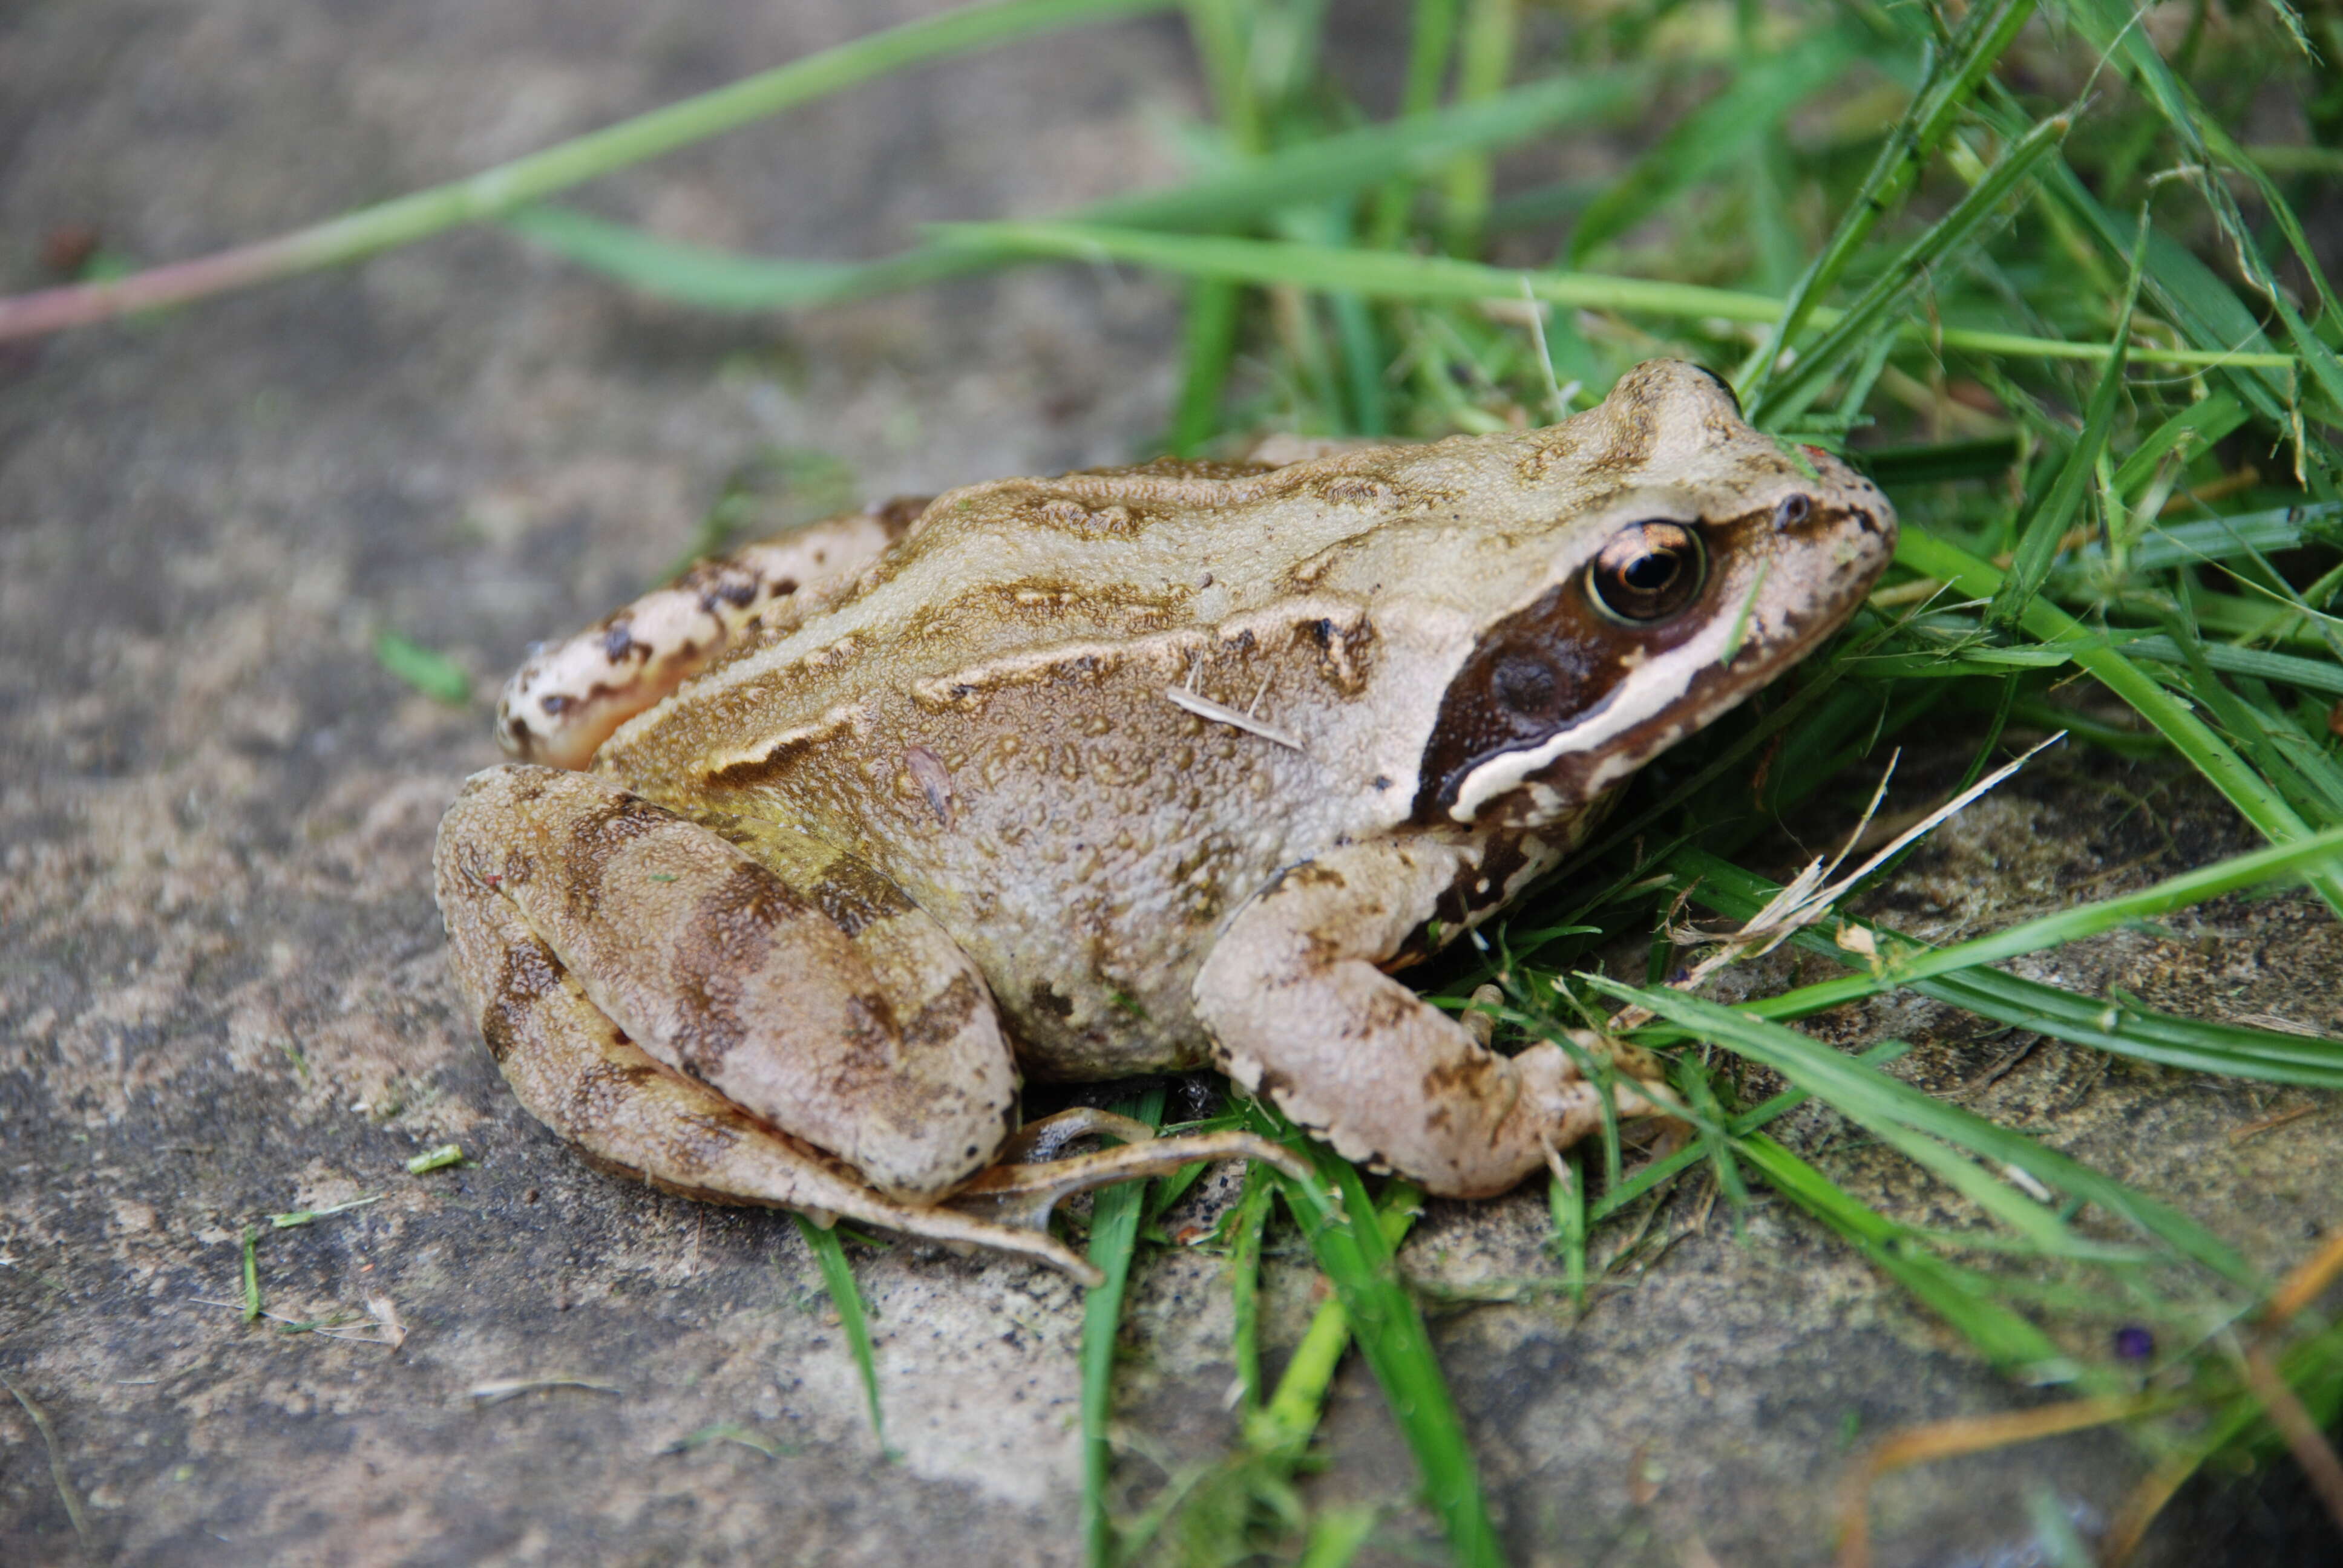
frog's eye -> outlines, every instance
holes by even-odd
[[[1587,588],[1596,606],[1614,619],[1629,624],[1650,624],[1683,609],[1697,594],[1705,576],[1705,554],[1699,535],[1691,528],[1671,521],[1654,520],[1625,527],[1606,541],[1588,568]]]

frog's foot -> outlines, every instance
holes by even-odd
[[[1201,968],[1193,988],[1198,1014],[1213,1036],[1218,1061],[1242,1087],[1264,1095],[1346,1157],[1393,1169],[1440,1196],[1475,1197],[1502,1192],[1603,1122],[1602,1091],[1552,1041],[1509,1058],[1490,1050],[1463,1026],[1434,1009],[1375,967],[1409,951],[1452,890],[1490,894],[1482,844],[1466,836],[1431,835],[1342,848],[1288,872],[1236,914]],[[1654,1115],[1665,1090],[1629,1070],[1610,1091],[1620,1115]]]
[[[1045,1234],[1055,1204],[1074,1194],[1129,1180],[1169,1174],[1191,1163],[1228,1159],[1259,1160],[1303,1182],[1315,1180],[1307,1162],[1282,1145],[1252,1133],[1234,1130],[1159,1138],[1147,1123],[1092,1108],[1076,1107],[1026,1125],[1002,1149],[1000,1161],[986,1169],[948,1200],[949,1206],[998,1224]],[[1120,1145],[1081,1155],[1059,1158],[1058,1150],[1086,1135],[1121,1139]]]
[[[587,630],[535,652],[508,682],[498,703],[496,732],[506,749],[517,758],[568,769],[584,769],[597,749],[623,721],[658,703],[753,625],[790,625],[858,575],[906,530],[926,505],[926,498],[901,498],[869,510],[830,518],[743,547],[726,557],[697,562],[668,586],[648,593]]]

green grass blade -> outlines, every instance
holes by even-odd
[[[740,312],[826,305],[924,284],[990,265],[981,256],[919,249],[866,264],[757,256],[663,239],[633,226],[612,223],[568,207],[548,204],[518,211],[503,219],[509,230],[565,259],[651,296],[712,311]]]
[[[2014,925],[1994,933],[1947,947],[1930,949],[1885,959],[1877,977],[1888,985],[1897,985],[2004,961],[2016,956],[2062,945],[2173,912],[2212,899],[2296,875],[2308,879],[2310,870],[2343,859],[2343,826],[2238,856],[2162,880],[2149,887]]]
[[[2046,581],[2061,541],[2080,508],[2107,444],[2123,390],[2126,358],[2144,260],[2144,225],[2142,246],[2134,251],[2128,286],[2112,339],[2115,356],[2104,366],[2087,408],[2084,428],[2066,455],[2054,479],[2030,518],[2022,524],[2013,563],[1986,615],[1988,625],[2013,623]]]
[[[1412,14],[1409,51],[1400,110],[1402,122],[1430,115],[1435,107],[1455,40],[1458,0],[1415,0]],[[1419,181],[1401,175],[1390,180],[1377,196],[1367,242],[1375,249],[1395,249],[1403,240]]]
[[[386,628],[377,631],[373,646],[375,658],[384,669],[417,691],[444,704],[459,707],[468,704],[473,693],[472,675],[450,657]]]
[[[1296,1568],[1346,1568],[1367,1542],[1376,1526],[1378,1512],[1372,1504],[1332,1504],[1312,1515],[1307,1541]]]
[[[1182,384],[1166,444],[1172,456],[1196,457],[1220,428],[1221,402],[1234,359],[1243,295],[1233,282],[1201,277],[1191,283],[1183,322],[1183,358]]]
[[[1462,1568],[1496,1568],[1502,1562],[1470,1447],[1416,1304],[1396,1277],[1389,1247],[1379,1226],[1356,1220],[1375,1211],[1356,1170],[1256,1105],[1257,1127],[1306,1154],[1340,1197],[1339,1210],[1320,1186],[1276,1178],[1333,1289],[1421,1472],[1427,1502],[1445,1529],[1453,1560]]]
[[[2185,444],[2191,455],[2224,438],[2246,420],[2246,410],[2230,393],[2217,391],[2172,415],[2127,455],[2113,478],[2112,488],[2119,495],[2130,496],[2145,483],[2166,457]],[[2143,226],[2143,235],[2153,233]]]
[[[1574,266],[1582,265],[1594,251],[1656,212],[1688,187],[1745,166],[1750,139],[1768,133],[1801,104],[1839,78],[1863,55],[1866,42],[1849,27],[1821,31],[1742,69],[1724,90],[1704,101],[1584,209],[1573,231],[1567,255]]]
[[[1238,1378],[1240,1411],[1248,1417],[1259,1410],[1262,1401],[1259,1332],[1260,1260],[1274,1189],[1266,1172],[1257,1165],[1248,1165],[1242,1196],[1232,1219],[1228,1262],[1232,1306],[1232,1353]]]
[[[1242,156],[1258,154],[1268,145],[1261,103],[1252,86],[1247,0],[1184,0],[1182,6],[1212,102],[1231,148]]]
[[[1122,261],[1190,276],[1267,285],[1280,284],[1405,301],[1497,301],[1513,307],[1526,291],[1534,299],[1567,307],[1678,318],[1765,323],[1778,317],[1782,302],[1767,295],[1688,284],[1581,272],[1508,270],[1443,256],[1341,249],[1305,244],[1037,221],[940,225],[945,243],[1090,262]],[[1946,327],[1930,334],[1935,342],[1976,352],[2097,362],[2112,357],[2111,345]],[[2241,364],[2291,367],[2293,357],[2275,352],[2244,356],[2138,344],[2128,355],[2135,363],[2187,366]],[[1844,314],[1817,307],[1813,319],[1835,326]]]
[[[1322,1303],[1292,1353],[1272,1397],[1244,1428],[1247,1443],[1258,1451],[1299,1458],[1322,1419],[1324,1399],[1340,1360],[1353,1338],[1348,1312],[1339,1296]],[[1410,1183],[1396,1181],[1387,1187],[1373,1211],[1385,1248],[1397,1248],[1421,1211],[1423,1193]]]
[[[1082,1523],[1088,1561],[1093,1568],[1111,1568],[1117,1557],[1114,1528],[1107,1503],[1113,1458],[1110,1434],[1114,1362],[1124,1298],[1148,1182],[1134,1180],[1101,1189],[1093,1197],[1089,1260],[1106,1278],[1085,1295],[1081,1357],[1081,1410],[1083,1464]],[[1165,1091],[1158,1087],[1115,1109],[1151,1126],[1161,1124]]]
[[[2274,723],[2217,678],[2206,657],[2206,647],[2187,616],[2177,608],[2167,610],[2158,618],[2184,658],[2179,683],[2190,699],[2207,711],[2254,763],[2264,779],[2279,790],[2294,809],[2313,823],[2332,823],[2339,806],[2331,792],[2332,779],[2307,777],[2289,757],[2275,731],[2286,729],[2283,719]],[[2334,765],[2315,747],[2301,755],[2301,760],[2318,775],[2332,774]]]
[[[2150,231],[2143,289],[2159,316],[2173,323],[2197,348],[2237,351],[2211,367],[2216,376],[2265,421],[2279,430],[2288,427],[2294,393],[2289,377],[2260,357],[2271,346],[2257,318],[2212,269],[2167,235]],[[2137,240],[2137,224],[2109,213],[2064,159],[2053,161],[2042,187],[2108,256],[2128,256]],[[2016,109],[2004,106],[1987,115],[2007,136],[2026,122]]]
[[[2255,552],[2292,548],[2321,537],[2317,527],[2343,518],[2343,503],[2326,501],[2170,525],[2160,524],[2130,545],[2126,565],[2138,572],[2224,560]],[[2096,545],[2081,552],[2085,560],[2095,559]],[[2118,469],[2117,482],[2120,487],[2124,473]]]
[[[2122,1055],[2185,1070],[2343,1090],[2343,1041],[2172,1015],[2147,1008],[2132,999],[2100,1000],[1988,969],[1972,969],[1906,983],[1917,993],[2010,1026]],[[1704,851],[1685,848],[1669,857],[1680,885],[1693,900],[1730,919],[1750,919],[1780,890],[1776,885]],[[1865,960],[1811,929],[1793,940],[1803,949],[1866,972],[1840,980],[1822,982],[1743,1005],[1754,1016],[1780,1020],[1801,1017],[1890,989],[1896,984],[1869,970]],[[1869,931],[1882,952],[1920,949],[1923,944],[1872,922],[1850,920],[1844,923]],[[1675,1035],[1637,1032],[1645,1044],[1664,1044]]]
[[[1465,0],[1455,92],[1459,101],[1468,104],[1489,99],[1501,92],[1511,75],[1518,32],[1518,0]],[[1477,252],[1483,236],[1493,186],[1492,170],[1486,154],[1475,150],[1452,161],[1445,181],[1444,242],[1450,253],[1463,256]]]
[[[1589,1227],[1583,1161],[1574,1151],[1563,1154],[1563,1170],[1549,1176],[1549,1209],[1554,1231],[1553,1248],[1560,1252],[1564,1261],[1565,1288],[1574,1306],[1584,1307],[1587,1276],[1587,1241]]]
[[[1604,994],[1643,1006],[1703,1039],[1770,1067],[1857,1123],[1874,1131],[1892,1126],[1927,1135],[1991,1161],[2023,1170],[2037,1181],[2097,1205],[2231,1282],[2258,1289],[2258,1276],[2237,1253],[2207,1231],[2177,1211],[2033,1141],[1914,1088],[1780,1025],[1682,992],[1629,986],[1599,975],[1581,975],[1582,981]]]
[[[2034,11],[2034,0],[1998,0],[1972,8],[1952,43],[1949,65],[1933,73],[1881,153],[1826,246],[1803,275],[1736,381],[1745,402],[1753,407],[1770,395],[1772,378],[1782,367],[1783,352],[1819,312],[1822,301],[1862,250],[1878,222],[1899,205],[1926,165]]]
[[[1431,173],[1463,151],[1507,146],[1562,125],[1607,116],[1630,105],[1652,80],[1647,69],[1621,69],[1539,83],[1493,99],[1408,121],[1370,126],[1254,158],[1173,188],[1094,203],[1066,215],[1066,220],[1147,229],[1241,228],[1289,206],[1343,201],[1398,175]],[[637,228],[552,205],[510,213],[505,226],[567,259],[653,296],[713,311],[752,311],[825,305],[929,283],[1021,259],[1017,254],[930,245],[864,264],[757,256],[659,238]]]
[[[2121,655],[2104,637],[2038,597],[2025,608],[2020,623],[2037,638],[2073,646],[2077,661],[2160,731],[2266,837],[2281,846],[2304,839],[2310,829],[2292,808],[2183,701]],[[1899,536],[1896,559],[1912,570],[1945,580],[1970,598],[1988,600],[2001,587],[2002,574],[1988,564],[1926,530],[1906,528]],[[2313,865],[2304,877],[2338,913],[2343,913],[2343,871]]]
[[[1709,1157],[1701,1143],[1689,1145],[1640,1166],[1625,1181],[1614,1181],[1586,1209],[1586,1224],[1599,1223]],[[1812,1100],[1806,1090],[1785,1090],[1762,1104],[1740,1112],[1726,1123],[1734,1137],[1744,1137]],[[1880,1068],[1912,1049],[1903,1040],[1884,1040],[1855,1059]],[[1656,1039],[1656,1031],[1639,1028],[1634,1039]]]
[[[1743,1157],[1778,1191],[1854,1244],[1865,1256],[1964,1335],[1989,1362],[2006,1371],[2020,1372],[2058,1360],[2058,1351],[2039,1328],[1968,1282],[1964,1273],[1926,1252],[1906,1245],[1901,1229],[1845,1192],[1822,1173],[1766,1136],[1744,1138],[1738,1145]]]
[[[836,1311],[864,1390],[868,1412],[881,1456],[890,1461],[898,1457],[886,1441],[874,1351],[864,1304],[835,1228],[821,1227],[801,1213],[790,1214],[817,1264],[827,1292]]]
[[[2157,53],[2153,40],[2124,0],[2060,0],[2061,6],[2109,57],[2121,62],[2158,110],[2194,166],[2207,168],[2225,164],[2252,180],[2302,263],[2321,304],[2329,313],[2343,313],[2325,278],[2321,257],[2312,249],[2283,194],[2205,111],[2196,96]],[[2343,363],[2305,322],[2259,248],[2253,230],[2223,180],[2211,176],[2196,184],[2230,240],[2237,260],[2283,324],[2297,352],[2331,401],[2343,407]]]
[[[1421,116],[1366,125],[1242,161],[1182,186],[1101,201],[1068,215],[1069,220],[1111,226],[1170,230],[1221,230],[1242,227],[1282,209],[1347,201],[1398,176],[1430,176],[1461,155],[1504,148],[1558,127],[1605,119],[1630,108],[1650,90],[1655,74],[1646,66],[1624,66],[1543,80],[1494,96]]]
[[[1749,403],[1751,422],[1768,427],[1802,409],[1849,360],[1860,356],[1891,319],[1900,322],[1910,301],[1945,260],[1997,216],[2013,195],[2031,184],[2042,165],[2056,151],[2071,124],[2064,116],[2038,124],[2013,144],[1955,207],[1896,255],[1856,301],[1835,320],[1817,341],[1803,349],[1790,369],[1777,374]]]
[[[315,226],[209,256],[107,280],[0,299],[0,339],[61,329],[347,262],[461,226],[498,217],[588,180],[672,152],[825,95],[913,66],[1042,33],[1164,9],[1171,0],[1000,0],[957,9],[873,34],[639,116],[459,180],[368,206]]]

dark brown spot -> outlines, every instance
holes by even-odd
[[[874,509],[871,513],[890,540],[900,538],[931,504],[932,497],[905,496],[893,498]]]
[[[480,1028],[492,1059],[501,1065],[519,1040],[525,1018],[544,998],[561,990],[565,971],[557,955],[542,941],[531,939],[507,948],[491,998],[482,1011]]]
[[[870,925],[912,910],[913,904],[890,882],[866,863],[850,857],[841,857],[829,866],[819,879],[804,890],[805,896],[850,938],[857,937]]]
[[[568,1082],[562,1124],[572,1130],[591,1130],[608,1126],[621,1117],[626,1102],[640,1096],[647,1086],[662,1077],[658,1066],[647,1060],[628,1060],[602,1057],[590,1059],[578,1068]]]
[[[1074,1010],[1074,1003],[1071,999],[1055,990],[1045,981],[1036,981],[1030,991],[1030,1000],[1035,1010],[1062,1020],[1070,1019]]]
[[[639,650],[641,658],[648,659],[650,654],[649,646],[638,644],[631,635],[630,623],[620,621],[610,626],[603,635],[603,653],[608,661],[615,666]]]
[[[937,1045],[955,1038],[986,1003],[982,992],[970,975],[963,971],[940,991],[928,1000],[903,1030],[902,1039],[907,1045]]]
[[[745,859],[696,903],[689,923],[696,938],[690,948],[731,970],[762,963],[775,929],[806,914],[809,901],[767,868]]]
[[[1328,477],[1316,487],[1317,495],[1331,504],[1373,507],[1386,510],[1399,503],[1399,493],[1390,485],[1373,477],[1361,475],[1341,475]]]
[[[1421,1083],[1421,1094],[1427,1104],[1439,1105],[1458,1098],[1471,1100],[1482,1097],[1489,1075],[1500,1070],[1500,1059],[1485,1052],[1477,1052],[1454,1061],[1437,1064],[1427,1070]]]
[[[847,1000],[845,1020],[840,1029],[840,1039],[867,1062],[882,1064],[893,1060],[900,1031],[891,1003],[883,994],[874,991],[859,994]]]
[[[679,823],[674,814],[637,796],[621,793],[578,817],[571,827],[563,860],[569,876],[570,891],[568,901],[575,914],[588,911],[599,902],[604,874],[608,861],[629,843]]]
[[[748,1035],[749,1024],[741,1017],[742,981],[769,960],[775,929],[809,912],[807,902],[766,868],[745,860],[695,902],[676,949],[675,1008],[670,1037],[680,1067],[694,1077],[712,1080],[720,1074],[726,1056]]]

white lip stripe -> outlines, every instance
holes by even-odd
[[[1471,822],[1489,801],[1520,787],[1524,779],[1567,755],[1597,749],[1625,730],[1672,707],[1688,691],[1694,673],[1714,661],[1722,646],[1722,635],[1707,633],[1635,670],[1635,703],[1613,705],[1584,722],[1562,730],[1534,748],[1501,754],[1465,776],[1449,815],[1458,822]],[[1609,782],[1600,767],[1586,786],[1593,791]],[[1619,772],[1632,771],[1636,763],[1629,762]]]

